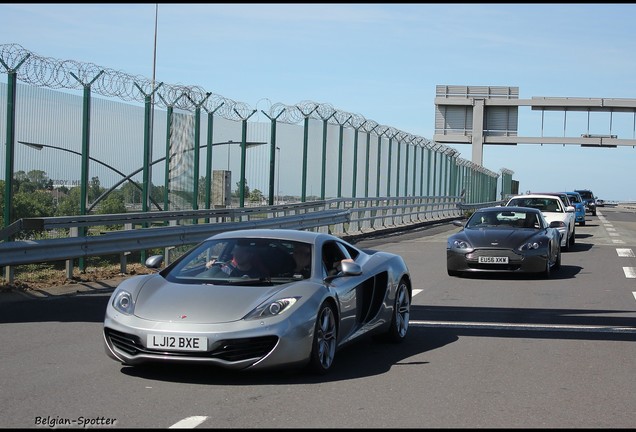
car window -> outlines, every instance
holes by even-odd
[[[167,268],[161,273],[168,281],[187,284],[206,284],[210,285],[221,284],[258,285],[287,282],[292,279],[307,278],[311,276],[311,267],[313,246],[308,243],[275,239],[253,239],[236,238],[232,239],[210,240],[204,242],[194,249],[180,258],[174,265]]]
[[[493,227],[500,228],[542,228],[541,222],[538,218],[539,214],[535,212],[505,210],[503,206],[501,211],[478,211],[473,214],[466,224],[466,228],[489,228]]]
[[[342,260],[351,258],[346,248],[340,245],[340,243],[335,241],[328,241],[323,244],[322,253],[323,269],[326,276],[337,274],[340,270],[340,264]]]
[[[559,205],[559,201],[557,200],[548,200],[546,203],[546,207],[544,211],[547,212],[563,212],[563,208]]]

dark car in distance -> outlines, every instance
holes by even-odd
[[[581,196],[585,203],[586,207],[586,211],[596,217],[597,212],[596,205],[596,198],[594,194],[591,190],[585,189],[575,190]]]

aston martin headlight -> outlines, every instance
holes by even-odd
[[[119,290],[115,295],[112,302],[113,307],[118,311],[124,314],[128,315],[132,315],[134,310],[134,302],[132,296],[129,292],[123,290]]]
[[[288,298],[279,299],[274,301],[268,301],[260,305],[247,315],[246,315],[244,319],[258,319],[275,316],[279,315],[290,309],[292,305],[296,303],[299,297],[292,297]]]
[[[455,249],[471,249],[471,245],[467,242],[463,240],[455,240],[451,243],[451,247]]]
[[[541,245],[537,242],[528,242],[519,247],[519,250],[523,251],[526,250],[531,250],[538,249],[540,246]]]

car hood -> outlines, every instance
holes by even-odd
[[[140,318],[153,321],[214,324],[236,321],[241,319],[259,305],[277,292],[291,285],[263,286],[255,287],[251,286],[203,285],[179,284],[166,281],[161,275],[149,279],[139,291],[135,303],[135,315]]]
[[[533,230],[513,228],[509,229],[502,228],[488,229],[478,228],[480,229],[465,229],[463,232],[471,246],[476,248],[493,247],[506,247],[515,248],[536,235],[537,232]]]
[[[547,212],[546,212],[542,212],[547,222],[550,223],[556,221],[568,222],[568,220],[572,217],[572,213]]]

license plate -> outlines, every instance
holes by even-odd
[[[180,336],[155,334],[149,334],[147,337],[147,347],[151,349],[157,349],[175,351],[207,351],[207,337]]]
[[[508,264],[508,257],[486,257],[482,256],[478,257],[478,263],[495,264]]]

